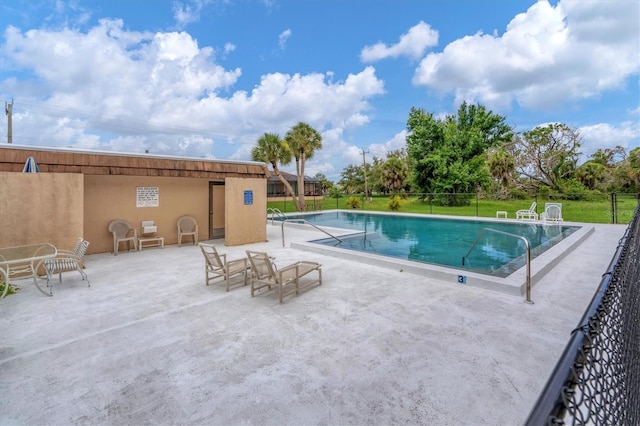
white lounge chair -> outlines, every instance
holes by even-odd
[[[271,291],[272,287],[277,287],[279,291],[279,300],[282,304],[284,297],[294,294],[298,295],[301,289],[307,288],[315,284],[322,285],[322,274],[321,265],[315,262],[299,261],[285,267],[278,269],[273,262],[273,258],[266,253],[247,250],[246,252],[251,266],[251,296],[253,297],[256,291],[267,286]],[[305,279],[303,283],[300,279],[315,271],[318,273],[317,278],[313,279]]]
[[[538,220],[538,215],[536,212],[537,202],[534,201],[531,205],[529,209],[523,209],[516,211],[516,219],[519,220]]]
[[[562,211],[562,203],[545,203],[545,211],[541,214],[541,218],[543,223],[559,223],[563,222]]]
[[[199,246],[205,258],[205,282],[207,286],[217,278],[223,278],[226,285],[226,291],[230,291],[231,277],[239,274],[243,275],[242,285],[247,285],[248,271],[249,265],[246,258],[231,260],[227,260],[227,254],[219,254],[213,245],[200,242]]]
[[[66,250],[57,250],[57,254],[55,258],[45,260],[44,265],[47,271],[47,285],[52,293],[51,288],[52,286],[50,282],[51,275],[55,274],[59,274],[59,282],[62,282],[62,272],[78,271],[81,275],[82,279],[87,281],[89,287],[91,286],[87,275],[84,270],[84,257],[89,245],[89,242],[80,237],[77,241],[74,249],[70,251]]]

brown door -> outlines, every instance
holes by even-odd
[[[223,182],[210,182],[209,213],[209,239],[224,238],[225,232],[225,188]]]

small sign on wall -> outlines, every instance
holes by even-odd
[[[244,204],[247,205],[253,205],[253,191],[251,190],[245,190],[244,193]]]
[[[159,187],[136,187],[136,207],[159,207]]]

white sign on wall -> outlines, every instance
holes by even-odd
[[[159,207],[159,187],[136,187],[136,207]]]

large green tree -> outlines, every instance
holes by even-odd
[[[384,163],[382,159],[381,159],[376,156],[374,156],[371,161],[366,163],[367,190],[371,195],[371,192],[383,192],[384,188],[382,184],[382,167]]]
[[[492,146],[497,146],[514,138],[512,128],[505,123],[505,118],[488,111],[481,105],[469,105],[465,102],[460,106],[456,115],[450,115],[443,118],[435,118],[432,113],[426,113],[423,109],[411,108],[408,121],[407,153],[411,160],[411,178],[416,190],[429,193],[444,194],[436,197],[445,205],[456,205],[469,203],[470,195],[452,195],[455,194],[468,194],[476,191],[477,187],[485,185],[489,180],[485,159],[485,151]]]
[[[586,187],[591,190],[599,190],[605,192],[609,191],[616,192],[622,190],[625,184],[624,179],[619,179],[624,176],[619,172],[628,165],[626,150],[621,146],[617,146],[613,148],[600,148],[590,156],[589,160],[576,168],[576,179]]]
[[[321,183],[321,187],[323,194],[326,194],[334,185],[332,181],[328,180],[326,176],[322,173],[318,172],[314,177],[320,181]]]
[[[312,158],[315,152],[322,148],[322,139],[321,134],[305,122],[300,122],[287,132],[284,139],[291,153],[295,159],[296,169],[298,194],[294,199],[298,211],[304,211],[305,207],[304,174],[306,161]]]
[[[628,192],[640,192],[640,146],[630,151],[628,157],[621,161],[616,169],[616,177],[619,184],[619,189]]]
[[[535,128],[515,137],[508,148],[515,161],[515,170],[518,175],[524,178],[520,181],[529,189],[537,189],[543,185],[557,191],[562,191],[563,184],[574,178],[577,163],[580,154],[581,138],[579,132],[562,123],[553,123]]]
[[[338,183],[344,193],[349,194],[357,193],[364,191],[364,170],[363,166],[357,166],[350,164],[342,170],[340,179]]]

